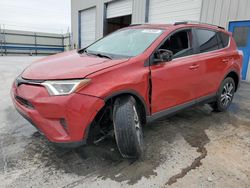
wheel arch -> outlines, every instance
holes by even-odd
[[[133,90],[123,90],[121,91],[115,92],[108,96],[104,99],[106,101],[104,102],[112,101],[113,99],[113,102],[116,98],[128,95],[133,96],[135,99],[140,108],[141,110],[142,108],[143,122],[144,123],[146,123],[146,117],[150,115],[149,109],[146,103],[146,102],[142,96],[137,92]]]
[[[227,78],[228,77],[230,77],[234,80],[235,84],[235,93],[238,89],[239,84],[240,80],[240,77],[236,71],[234,70],[229,70],[231,71],[227,72],[226,77],[225,75],[223,80]]]

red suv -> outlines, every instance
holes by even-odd
[[[204,24],[199,24],[182,22],[171,25],[153,25],[149,24],[139,25],[133,25],[115,32],[97,41],[86,48],[47,57],[34,63],[25,69],[21,75],[16,78],[12,88],[12,98],[17,110],[52,142],[74,146],[80,144],[97,142],[114,132],[118,148],[123,157],[138,157],[142,154],[143,146],[142,125],[200,103],[209,103],[215,111],[224,111],[229,107],[241,80],[242,55],[237,49],[231,34],[220,27]]]

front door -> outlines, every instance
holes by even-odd
[[[236,42],[238,49],[242,51],[244,55],[242,71],[242,79],[250,81],[250,67],[249,63],[250,51],[250,21],[236,21],[234,22],[230,22],[229,25],[229,31],[233,33],[233,36]]]
[[[151,99],[152,102],[151,111],[153,114],[165,110],[169,108],[178,106],[191,101],[195,99],[195,91],[200,87],[198,83],[201,75],[201,68],[198,61],[193,55],[193,43],[192,41],[193,37],[191,29],[187,29],[175,33],[166,39],[162,45],[160,45],[159,49],[168,50],[172,51],[174,55],[174,59],[172,61],[159,63],[151,65],[152,94]]]

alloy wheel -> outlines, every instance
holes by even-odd
[[[226,83],[223,88],[220,101],[221,101],[222,106],[227,107],[232,101],[234,92],[234,88],[233,83]]]

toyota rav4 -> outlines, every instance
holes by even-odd
[[[80,50],[67,52],[43,58],[27,67],[13,84],[11,93],[14,104],[19,113],[27,119],[52,142],[71,146],[75,146],[87,143],[96,143],[106,136],[113,134],[122,157],[137,158],[143,153],[143,126],[160,118],[200,103],[208,103],[216,111],[224,111],[229,107],[238,88],[241,79],[242,53],[237,50],[235,42],[231,34],[220,27],[204,24],[182,22],[170,25],[160,25],[152,24],[132,25],[117,31],[95,42],[89,46]]]

